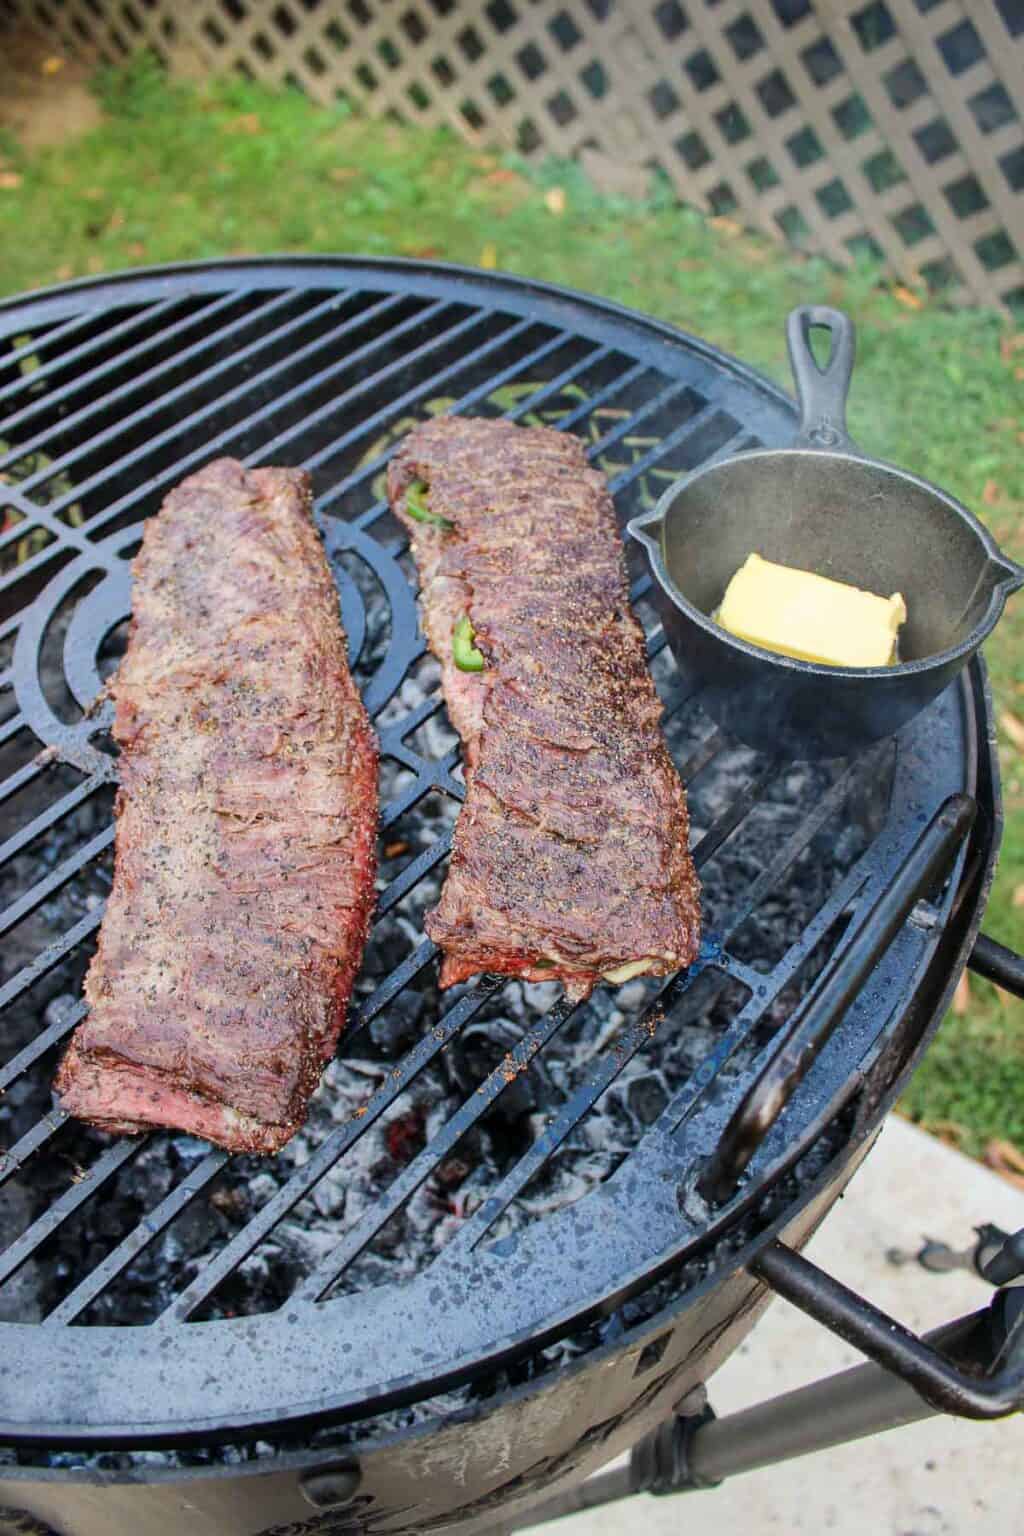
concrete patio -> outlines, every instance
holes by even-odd
[[[1024,1449],[1020,1416],[987,1425],[939,1417],[823,1453],[734,1478],[715,1490],[670,1498],[637,1497],[558,1522],[558,1536],[718,1536],[724,1533],[833,1533],[837,1536],[1015,1536],[1024,1529],[1020,1473]],[[818,1264],[918,1331],[984,1306],[991,1288],[964,1270],[935,1276],[914,1263],[896,1267],[885,1258],[889,1248],[916,1251],[923,1235],[965,1248],[976,1225],[989,1220],[1009,1230],[1024,1226],[1024,1194],[979,1165],[899,1119],[891,1118],[872,1154],[807,1251]],[[856,1352],[778,1300],[746,1344],[710,1383],[710,1399],[721,1416],[861,1361]]]

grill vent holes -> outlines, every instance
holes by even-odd
[[[658,1364],[663,1357],[672,1337],[673,1332],[669,1331],[657,1337],[645,1345],[638,1358],[634,1372],[634,1379],[644,1374]]]

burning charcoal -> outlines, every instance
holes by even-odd
[[[91,1233],[102,1238],[114,1238],[120,1235],[125,1225],[125,1219],[133,1208],[134,1202],[130,1204],[122,1201],[105,1201],[99,1203],[93,1213],[89,1224]]]
[[[452,1157],[440,1164],[434,1176],[436,1184],[443,1190],[448,1191],[456,1189],[462,1184],[470,1170],[468,1165],[456,1157]]]
[[[362,966],[364,976],[381,977],[389,973],[412,950],[412,943],[397,927],[389,924],[380,924],[373,930],[365,948]]]
[[[425,1000],[422,994],[411,990],[403,990],[370,1023],[370,1035],[373,1042],[390,1056],[397,1056],[401,1048],[417,1033],[424,1007]]]
[[[536,1082],[537,1074],[532,1070],[518,1070],[511,1066],[506,1074],[507,1085],[503,1090],[497,1102],[495,1113],[508,1123],[514,1123],[528,1115],[537,1107],[538,1099]]]
[[[346,1202],[345,1173],[343,1168],[337,1165],[322,1178],[312,1192],[312,1200],[317,1212],[324,1217],[336,1217],[344,1211]]]
[[[131,1195],[145,1210],[160,1202],[176,1182],[174,1168],[164,1153],[164,1149],[157,1145],[145,1148],[138,1158],[130,1165],[130,1177],[124,1181],[124,1188],[131,1191]]]
[[[193,1202],[174,1223],[163,1239],[164,1250],[172,1264],[179,1264],[184,1258],[191,1258],[199,1254],[220,1230],[216,1217],[210,1207],[200,1202]]]
[[[657,1119],[667,1105],[668,1095],[662,1078],[657,1073],[650,1073],[633,1080],[629,1085],[627,1092],[627,1101],[629,1109],[643,1125],[650,1125]]]
[[[37,1265],[30,1261],[14,1274],[0,1290],[0,1323],[36,1323],[42,1318],[42,1311],[38,1302],[38,1276]],[[7,1184],[0,1192],[0,1231],[11,1235],[29,1226],[31,1218],[31,1204],[27,1192],[13,1184]]]
[[[410,1110],[387,1124],[385,1135],[388,1154],[393,1161],[401,1165],[409,1161],[422,1148],[424,1141],[424,1126],[423,1113],[417,1105]]]
[[[619,1008],[629,1013],[641,1007],[647,994],[648,988],[644,981],[634,980],[617,989],[616,998]]]
[[[209,1149],[207,1144],[195,1138],[183,1135],[175,1135],[170,1140],[170,1145],[179,1164],[182,1168],[189,1170],[202,1160],[207,1153]]]
[[[250,1180],[249,1187],[253,1208],[257,1209],[268,1202],[277,1192],[279,1187],[277,1182],[269,1172],[260,1172]]]
[[[210,1203],[224,1215],[233,1220],[244,1218],[249,1209],[250,1202],[249,1193],[243,1185],[217,1189],[210,1194]]]
[[[79,999],[70,993],[61,993],[53,998],[46,1006],[43,1017],[43,1021],[46,1028],[62,1025],[77,1006]]]
[[[517,996],[526,1009],[541,1012],[547,1011],[559,996],[562,989],[557,982],[522,982],[518,987],[508,989],[506,996],[510,1002]]]
[[[275,1231],[275,1242],[285,1251],[290,1250],[299,1260],[304,1268],[314,1266],[328,1255],[336,1245],[337,1235],[315,1227],[301,1227],[294,1221],[285,1221]]]
[[[38,1085],[33,1084],[30,1078],[20,1077],[11,1083],[4,1096],[4,1108],[9,1111],[15,1111],[27,1106],[31,1108],[33,1116],[38,1115]],[[14,1116],[15,1122],[18,1116]]]
[[[451,1072],[459,1089],[471,1092],[521,1040],[522,1027],[504,1018],[493,1018],[469,1026],[464,1030],[446,1059],[445,1065]]]

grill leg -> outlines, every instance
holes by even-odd
[[[858,1367],[719,1420],[709,1413],[674,1417],[638,1444],[628,1465],[596,1476],[531,1511],[525,1523],[534,1526],[642,1492],[667,1494],[715,1487],[725,1478],[933,1416],[938,1412],[899,1379],[874,1364]]]
[[[709,1409],[676,1415],[635,1446],[629,1466],[600,1474],[531,1511],[525,1522],[532,1526],[643,1492],[661,1495],[716,1487],[726,1477],[771,1465],[935,1416],[940,1412],[897,1376],[872,1363],[848,1370],[719,1420]],[[925,1336],[929,1345],[956,1353],[975,1331],[979,1317],[975,1314]],[[692,1395],[681,1407],[700,1407],[699,1399]]]
[[[514,1532],[622,1499],[641,1490],[634,1481],[634,1467],[630,1464],[594,1476],[530,1511],[521,1522],[507,1528],[507,1532]],[[505,1529],[500,1532],[489,1532],[487,1536],[505,1536]]]
[[[726,1477],[826,1449],[866,1436],[935,1416],[938,1412],[907,1385],[879,1366],[871,1364],[857,1367],[703,1426],[693,1436],[688,1449],[688,1488],[714,1487]]]

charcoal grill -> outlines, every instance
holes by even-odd
[[[435,898],[463,782],[417,619],[408,551],[381,495],[389,447],[418,418],[443,410],[503,415],[579,433],[611,482],[622,521],[651,505],[668,481],[717,455],[791,439],[794,404],[768,381],[701,342],[615,306],[534,283],[418,263],[292,259],[188,266],[70,285],[0,306],[0,592],[4,1067],[0,1071],[0,1505],[65,1533],[314,1533],[496,1530],[563,1507],[585,1475],[660,1426],[634,1459],[631,1487],[700,1481],[680,1448],[706,1416],[699,1390],[777,1289],[860,1345],[907,1418],[940,1407],[981,1416],[1007,1411],[1020,1400],[1020,1362],[980,1377],[979,1325],[943,1335],[944,1355],[898,1330],[796,1252],[844,1188],[933,1031],[966,960],[1018,987],[1021,962],[977,935],[1002,829],[991,707],[980,660],[897,737],[850,761],[798,765],[742,748],[715,729],[669,663],[636,550],[633,593],[666,709],[667,738],[687,782],[708,927],[698,963],[668,982],[639,981],[573,1009],[548,988],[485,977],[441,997],[421,918]],[[382,741],[383,858],[378,913],[350,1025],[301,1135],[278,1159],[233,1158],[183,1136],[110,1139],[65,1119],[49,1094],[54,1063],[82,1011],[80,985],[109,886],[115,766],[99,691],[122,645],[139,527],[187,471],[221,454],[308,467],[358,678]]]

